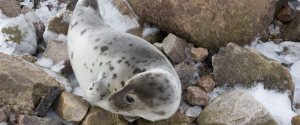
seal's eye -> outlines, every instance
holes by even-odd
[[[125,97],[125,101],[129,104],[131,104],[135,101],[133,97],[129,95],[126,95]]]

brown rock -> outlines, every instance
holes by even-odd
[[[5,16],[10,17],[15,17],[21,14],[21,8],[18,1],[16,0],[0,0],[0,9]]]
[[[25,54],[16,56],[18,58],[29,62],[33,63],[37,61],[37,58],[29,54]]]
[[[134,12],[133,12],[127,4],[126,1],[122,0],[113,0],[112,3],[114,4],[121,14],[129,16],[130,18],[134,18],[135,16]]]
[[[18,125],[61,125],[63,124],[58,121],[50,118],[42,118],[34,116],[24,115],[20,115],[18,119]]]
[[[25,6],[23,6],[21,10],[21,13],[24,14],[31,12],[34,12],[34,10]]]
[[[196,69],[193,65],[189,64],[185,63],[187,62],[182,62],[175,66],[175,69],[180,79],[183,86],[182,87],[183,89],[190,85],[195,81],[196,81],[195,76],[195,75],[197,72],[197,67]]]
[[[18,113],[27,113],[32,115],[36,115],[43,116],[48,110],[56,98],[61,92],[62,88],[59,87],[57,82],[54,78],[49,76],[40,68],[28,62],[21,59],[10,56],[0,53],[0,102],[10,106],[12,109]]]
[[[289,41],[300,41],[300,12],[296,12],[296,13],[293,20],[289,23],[288,24],[287,26],[283,28],[282,35],[284,36],[282,36],[284,40]]]
[[[189,104],[195,105],[204,106],[208,105],[209,98],[207,93],[199,88],[194,86],[189,87],[187,88],[187,92],[186,99]]]
[[[10,113],[10,108],[8,106],[4,106],[0,108],[0,122],[6,122],[8,120]]]
[[[293,117],[291,122],[292,124],[293,125],[300,125],[300,115],[297,115]]]
[[[48,30],[58,34],[62,34],[67,35],[68,31],[69,24],[69,20],[65,20],[69,18],[68,16],[71,16],[70,11],[66,11],[61,14],[57,16],[56,16],[49,21]]]
[[[254,50],[241,47],[233,43],[229,43],[225,49],[212,57],[212,62],[214,70],[214,79],[216,80],[217,84],[221,86],[226,84],[230,86],[238,85],[246,87],[253,86],[255,82],[261,82],[265,88],[270,89],[275,89],[281,91],[288,91],[291,95],[294,90],[294,85],[292,81],[291,76],[287,68],[283,67],[281,64],[262,55]]]
[[[64,61],[64,62],[68,60],[69,60],[68,54],[67,43],[59,41],[48,41],[47,43],[47,47],[44,53],[44,56],[49,58],[52,59],[55,64],[60,63],[58,62]]]
[[[168,56],[170,57],[171,61],[176,62],[174,63],[179,63],[184,61],[186,57],[185,50],[187,46],[187,44],[185,40],[181,39],[178,37],[172,34],[169,34],[163,41],[163,47],[164,51],[167,55]]]
[[[57,113],[59,115],[64,119],[67,121],[71,122],[78,123],[82,121],[86,115],[88,111],[89,105],[89,103],[81,98],[81,97],[71,94],[72,93],[63,92],[58,99],[56,103],[55,110]]]
[[[196,48],[192,47],[190,51],[191,60],[192,59],[196,61],[203,61],[207,58],[208,54],[209,54],[207,49],[199,47],[200,48]]]
[[[199,46],[217,51],[221,47],[230,42],[234,42],[240,45],[248,44],[259,33],[267,28],[273,20],[274,10],[276,2],[275,0],[234,0],[184,0],[128,0],[129,3],[142,22],[146,22],[156,26],[163,31],[175,34],[194,43]]]
[[[192,119],[191,121],[190,118],[184,114],[179,112],[176,112],[171,118],[164,120],[156,121],[154,122],[148,121],[144,119],[139,119],[136,121],[136,125],[190,125],[192,123]]]
[[[214,80],[212,75],[207,75],[202,77],[200,77],[202,78],[197,81],[197,86],[208,93],[213,91],[214,88],[216,84]]]
[[[276,19],[282,21],[280,22],[286,23],[290,22],[293,18],[293,11],[291,7],[290,6],[287,1],[286,1],[282,7],[282,9],[276,13]],[[284,1],[286,0],[282,0],[280,1]]]
[[[104,110],[98,107],[92,107],[89,112],[88,114],[82,123],[82,125],[128,125],[128,122],[121,116],[115,115],[117,114],[111,114],[113,113]]]

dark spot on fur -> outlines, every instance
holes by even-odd
[[[122,87],[124,87],[125,83],[126,82],[122,81],[121,82]]]
[[[157,86],[158,84],[157,83],[153,83],[153,82],[148,85],[150,86]]]
[[[130,43],[129,46],[133,47],[132,46],[134,45]]]
[[[156,89],[158,89],[160,93],[164,93],[164,87],[160,86]]]
[[[94,64],[96,63],[92,63],[92,66],[96,65]]]
[[[117,88],[113,89],[116,91],[117,91]]]
[[[73,59],[73,52],[71,52],[71,59]]]
[[[113,79],[117,78],[117,74],[115,72],[112,77],[112,79]]]
[[[94,41],[98,42],[102,39],[98,38]]]
[[[159,74],[155,74],[156,77],[160,77],[162,75]]]
[[[109,42],[108,45],[112,45],[112,42]]]
[[[113,40],[115,41],[117,38],[118,37],[114,37]]]
[[[95,49],[93,50],[97,50],[99,47],[100,46],[97,46],[93,48]]]
[[[133,74],[135,74],[140,73],[146,71],[144,69],[136,68],[133,70]]]
[[[90,92],[93,88],[91,87],[89,88]]]
[[[104,52],[108,50],[109,48],[107,46],[103,46],[102,48],[101,46],[101,52]]]
[[[114,67],[112,66],[110,66],[109,70],[112,71],[114,70]]]
[[[78,21],[75,22],[75,23],[71,25],[71,28],[74,28],[77,24],[78,26]]]
[[[129,61],[125,61],[124,63],[128,65],[129,67],[130,65]]]
[[[85,7],[90,7],[95,10],[96,10],[100,9],[98,8],[98,4],[97,0],[84,0],[83,5]]]
[[[102,66],[102,62],[100,62],[99,65]]]
[[[90,70],[91,74],[93,71],[91,68]]]
[[[110,83],[109,82],[107,86],[110,87]]]
[[[134,60],[137,58],[133,57],[130,59]]]
[[[168,79],[164,79],[165,82],[168,83],[169,83],[169,80]]]
[[[83,29],[85,30],[81,31],[81,36],[85,34],[88,29]]]

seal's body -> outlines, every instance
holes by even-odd
[[[100,15],[97,0],[79,0],[75,8],[71,21],[68,34],[68,43],[69,55],[72,66],[81,88],[85,91],[87,100],[91,103],[114,113],[121,114],[125,116],[136,117],[142,117],[149,120],[154,121],[168,118],[176,112],[180,103],[181,93],[181,83],[173,67],[166,57],[158,50],[148,42],[138,37],[129,34],[116,31],[112,29],[104,23]]]

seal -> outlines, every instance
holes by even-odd
[[[151,121],[155,121],[169,118],[176,112],[179,106],[181,98],[181,84],[178,75],[170,62],[159,50],[145,40],[127,33],[119,32],[106,25],[101,17],[97,0],[79,0],[73,13],[70,24],[68,34],[68,45],[69,57],[75,74],[80,86],[86,94],[85,99],[92,104],[100,107],[108,111],[128,117],[141,117]]]

